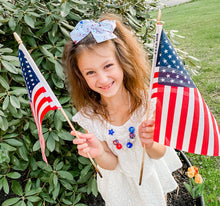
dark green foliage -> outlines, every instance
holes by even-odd
[[[143,1],[110,1],[92,0],[88,1],[78,0],[64,1],[54,0],[50,1],[22,0],[0,0],[0,192],[2,197],[4,193],[11,196],[1,205],[18,205],[22,206],[26,205],[30,206],[35,205],[82,205],[84,196],[91,193],[96,196],[98,195],[95,172],[89,160],[78,155],[76,148],[71,142],[73,138],[70,134],[70,129],[60,111],[50,111],[45,117],[43,121],[43,132],[46,143],[46,154],[49,163],[48,167],[42,160],[37,129],[31,111],[24,81],[22,76],[18,59],[18,45],[13,36],[13,32],[17,32],[55,94],[62,105],[69,118],[77,111],[72,105],[64,83],[64,75],[61,64],[61,58],[64,44],[69,38],[69,33],[74,27],[77,22],[82,19],[97,19],[102,12],[111,11],[122,15],[136,31],[150,53],[152,53],[152,49],[155,23],[149,15],[148,12],[157,6],[157,1],[151,1],[155,3],[148,4]],[[76,124],[76,130],[82,130]]]

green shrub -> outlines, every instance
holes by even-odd
[[[64,76],[60,60],[62,55],[64,44],[69,37],[69,33],[77,22],[82,19],[95,19],[103,12],[110,11],[120,14],[127,19],[129,23],[135,30],[144,43],[150,54],[152,54],[155,22],[150,16],[148,12],[157,6],[157,0],[147,4],[145,0],[137,1],[111,1],[91,0],[87,1],[79,0],[64,1],[54,0],[50,1],[22,0],[0,0],[0,190],[2,198],[6,196],[3,206],[14,205],[75,205],[82,206],[84,196],[92,193],[95,197],[98,194],[96,182],[96,173],[89,160],[78,155],[76,148],[71,142],[73,138],[70,134],[70,129],[60,111],[50,111],[45,117],[43,121],[43,132],[46,143],[46,154],[49,163],[48,167],[42,160],[37,130],[31,110],[24,81],[22,75],[18,59],[18,45],[13,36],[13,32],[17,32],[47,81],[70,119],[74,115],[76,111],[72,104],[64,83]],[[82,129],[75,124],[77,131]]]

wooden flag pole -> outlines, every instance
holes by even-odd
[[[142,160],[140,174],[139,181],[139,185],[141,185],[142,181],[143,174],[144,164],[146,149],[146,147],[144,143],[143,149]],[[150,95],[148,98],[148,105],[146,119],[147,120],[149,119],[150,107],[150,101],[151,103],[150,99]],[[161,19],[162,13],[161,15],[161,10],[159,10],[158,13],[157,20],[157,24],[160,24],[161,23]],[[153,64],[152,66],[154,66]]]
[[[60,109],[62,113],[67,121],[69,125],[74,132],[77,138],[79,138],[79,137],[75,129],[67,116],[62,107],[60,108],[62,109]],[[89,153],[87,153],[88,156],[92,164],[101,178],[102,178],[102,175],[94,161]],[[22,45],[22,41],[18,34],[15,32],[13,33],[14,37],[20,46],[21,43]]]

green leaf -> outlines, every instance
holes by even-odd
[[[44,162],[42,161],[38,161],[37,164],[40,168],[48,172],[52,172],[53,171],[50,165],[48,165]]]
[[[53,179],[53,183],[56,188],[58,182],[58,178],[57,175],[54,174]]]
[[[18,99],[14,96],[12,95],[10,95],[10,102],[12,106],[16,108],[20,108],[20,103]]]
[[[92,192],[95,197],[97,197],[98,193],[97,183],[96,179],[92,177]]]
[[[9,206],[14,204],[18,202],[20,199],[19,197],[16,197],[8,199],[2,203],[2,206]]]
[[[41,52],[46,56],[54,58],[52,53],[51,53],[43,46],[41,46],[39,47]]]
[[[1,62],[5,69],[14,74],[18,74],[18,69],[12,64],[6,61],[2,60],[1,61]]]
[[[62,122],[60,118],[60,111],[59,110],[55,113],[54,118],[54,122],[56,130],[60,131],[62,128]]]
[[[61,170],[64,165],[64,164],[65,163],[61,162],[57,164],[55,168],[57,170],[55,171]]]
[[[16,148],[11,146],[6,143],[2,143],[4,142],[0,143],[0,146],[4,148],[5,150],[10,151],[16,151]]]
[[[31,196],[41,192],[42,190],[43,189],[39,187],[39,188],[32,189],[25,192],[25,196]]]
[[[9,26],[12,31],[14,31],[16,27],[16,23],[13,17],[11,17],[8,23],[9,23]]]
[[[52,152],[53,152],[55,148],[55,141],[51,135],[50,135],[47,140],[47,147],[51,153]]]
[[[57,76],[63,80],[65,79],[64,73],[63,72],[63,68],[59,62],[57,60],[55,63],[55,69]]]
[[[0,84],[7,90],[9,90],[10,87],[7,81],[1,76],[0,77]]]
[[[74,205],[80,201],[81,200],[81,196],[82,196],[80,192],[75,199],[73,203]]]
[[[57,172],[60,176],[60,177],[64,179],[73,180],[73,177],[71,173],[66,171],[57,171]]]
[[[17,172],[11,172],[7,174],[7,177],[14,179],[17,179],[21,177],[21,174]]]
[[[66,17],[70,12],[70,8],[71,8],[68,2],[65,1],[62,5],[61,8],[61,13],[60,11],[61,17]]]
[[[88,165],[81,170],[81,176],[83,176],[87,174],[91,167],[91,164]]]
[[[9,102],[9,96],[6,96],[6,97],[3,102],[2,109],[5,110],[8,108]]]
[[[4,141],[11,145],[17,147],[15,146],[21,147],[19,146],[23,146],[23,143],[18,140],[14,139],[8,139],[4,140]]]
[[[25,187],[25,194],[29,191],[31,190],[32,184],[31,179],[29,179],[26,184]]]
[[[25,146],[21,146],[21,148],[20,146],[18,150],[20,155],[23,160],[28,161],[29,160],[28,157],[28,152]]]
[[[30,196],[26,198],[31,202],[37,202],[41,200],[41,198],[36,196]]]
[[[0,115],[0,128],[4,131],[6,131],[7,130],[9,126],[8,121],[5,117],[1,117]]]
[[[34,145],[33,147],[33,151],[36,151],[40,149],[40,142],[41,141],[37,140]]]
[[[3,185],[3,189],[6,194],[9,194],[9,185],[7,180],[6,177],[3,177],[3,183],[2,181]]]
[[[72,141],[74,139],[74,135],[73,137],[70,133],[63,130],[61,130],[58,134],[58,135],[61,139],[66,140]]]
[[[12,187],[11,187],[13,192],[18,195],[21,196],[23,195],[23,191],[21,185],[17,182],[19,181],[13,180],[12,181]]]
[[[58,197],[60,190],[60,183],[58,183],[54,190],[52,194],[53,194],[53,198],[54,200]]]
[[[29,25],[31,28],[35,28],[34,24],[35,24],[33,19],[32,18],[32,17],[27,14],[24,16],[25,23]]]
[[[81,156],[80,155],[78,159],[81,164],[86,165],[91,164],[91,163],[89,159]]]

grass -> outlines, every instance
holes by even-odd
[[[176,39],[180,43],[179,48],[200,60],[201,69],[199,71],[199,75],[193,77],[194,82],[201,93],[207,104],[218,122],[220,124],[220,26],[219,22],[220,18],[220,0],[195,0],[188,3],[168,8],[162,9],[162,21],[165,22],[163,27],[166,31],[171,30],[178,30],[179,35],[185,36],[185,39]],[[186,153],[188,157],[193,164],[199,167],[200,172],[205,180],[205,188],[204,193],[205,205],[214,206],[220,205],[220,157],[210,157]],[[157,13],[155,11],[151,16],[157,17]]]

